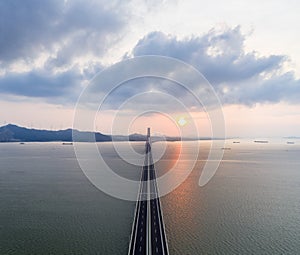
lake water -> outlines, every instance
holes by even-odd
[[[175,190],[161,199],[170,254],[300,254],[300,141],[287,145],[285,140],[273,140],[266,144],[260,144],[242,140],[238,143],[228,140],[225,145],[232,149],[224,151],[224,158],[215,176],[205,187],[199,187],[198,182],[210,145],[209,141],[200,142],[201,151],[195,168],[186,180]],[[72,146],[64,146],[60,143],[28,143],[24,145],[3,142],[0,146],[0,254],[127,254],[135,206],[134,202],[123,201],[109,196],[100,191],[90,183],[79,167]],[[107,162],[121,175],[133,179],[139,179],[141,168],[122,162],[112,149],[111,142],[99,145]],[[163,157],[156,165],[158,175],[163,174],[175,164],[181,146],[193,147],[198,146],[198,142],[186,142],[182,144],[175,142],[169,144]],[[145,143],[131,143],[136,150],[142,152]],[[172,171],[174,178],[181,175],[180,167]],[[153,150],[159,149],[162,143],[153,143]],[[189,155],[185,154],[185,160],[189,161]]]

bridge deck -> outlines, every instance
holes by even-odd
[[[136,208],[128,254],[131,255],[167,255],[169,254],[163,219],[161,206],[158,194],[158,189],[157,187],[155,170],[152,157],[150,139],[148,130],[148,139],[146,143],[146,151],[145,160],[141,176],[141,180],[137,204],[136,203]]]

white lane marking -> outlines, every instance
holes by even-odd
[[[157,196],[156,202],[157,206],[158,216],[160,232],[161,243],[164,247],[164,243],[163,240],[162,235],[164,235],[165,241],[166,242],[167,242],[166,236],[165,232],[162,231],[162,225],[160,225],[165,223],[160,221],[160,216],[162,215],[161,213],[161,209],[159,197],[158,195],[159,193],[157,185],[155,172],[154,172],[154,176],[155,180],[154,187],[156,195],[157,194],[156,198]],[[167,254],[169,254],[168,247],[167,243],[166,243],[165,243],[167,250]],[[163,247],[162,251],[164,255],[165,253],[165,251]],[[155,167],[154,170],[155,171]],[[163,218],[162,219],[163,221]]]
[[[150,153],[148,150],[147,157],[147,191],[148,195],[147,193],[147,225],[148,229],[147,234],[147,245],[146,254],[152,254],[151,245],[151,218],[150,201],[150,187],[149,182],[150,178],[149,163],[149,159]],[[149,146],[148,144],[147,146]]]
[[[136,240],[138,229],[138,225],[139,217],[140,213],[138,213],[137,221],[134,220],[136,220],[136,214],[139,209],[140,211],[141,202],[140,197],[141,199],[141,192],[143,188],[144,183],[143,180],[144,169],[142,169],[141,180],[139,186],[139,192],[137,197],[137,201],[135,211],[133,224],[132,228],[132,232],[130,241],[128,255],[130,255],[130,247],[131,249],[133,235],[134,229],[135,227],[135,233],[133,247],[133,253],[134,253],[136,246]],[[136,223],[134,226],[135,221]]]

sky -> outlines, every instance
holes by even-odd
[[[257,1],[231,0],[217,1],[177,0],[111,1],[57,0],[47,1],[25,0],[0,1],[0,126],[10,123],[28,127],[48,129],[62,129],[72,127],[75,107],[82,92],[99,72],[111,68],[118,62],[145,55],[157,55],[175,58],[192,66],[201,72],[214,89],[221,103],[224,116],[227,136],[244,137],[269,137],[300,136],[300,32],[300,2],[295,0],[281,1],[275,0]],[[201,136],[211,136],[210,121],[203,106],[193,104],[191,98],[176,85],[169,81],[145,78],[128,82],[109,97],[104,106],[96,114],[93,108],[84,109],[86,116],[95,116],[95,129],[104,133],[115,133],[144,133],[146,126],[151,125],[155,132],[170,135],[179,135],[181,127],[187,129],[191,122],[196,123]],[[173,97],[187,105],[189,117],[177,107],[178,103],[160,96],[146,96],[154,90],[172,93]],[[151,110],[151,105],[156,105],[160,111],[138,115],[137,109]],[[123,102],[135,96],[138,92],[144,95],[122,106]],[[114,117],[118,110],[121,115],[117,124]],[[93,93],[102,93],[101,88]],[[124,128],[125,122],[130,124]]]

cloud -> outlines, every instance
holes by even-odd
[[[120,38],[128,25],[130,15],[126,5],[121,1],[85,1],[81,0],[65,1],[40,1],[34,0],[22,1],[13,0],[0,2],[1,27],[0,44],[0,93],[29,97],[37,97],[55,103],[64,103],[76,100],[82,88],[96,73],[104,68],[101,62],[108,49],[114,45]],[[296,79],[292,72],[283,72],[282,66],[287,62],[287,56],[279,55],[262,56],[255,52],[245,52],[245,45],[246,36],[242,34],[241,30],[239,26],[218,31],[213,29],[202,35],[180,38],[157,31],[150,32],[138,41],[131,51],[125,54],[125,58],[146,55],[158,55],[174,57],[192,65],[202,72],[213,86],[224,104],[239,104],[252,105],[256,103],[273,103],[284,101],[291,103],[299,103],[300,87],[300,81]],[[133,81],[117,91],[107,101],[107,108],[116,109],[123,101],[137,93],[142,93],[150,89],[159,90],[163,92],[170,92],[170,82],[146,79]],[[194,107],[195,103],[181,88],[172,85],[171,94],[181,100],[190,101],[189,106]],[[154,102],[152,97],[146,97],[140,104],[146,106]],[[20,63],[27,69],[23,71]],[[131,107],[136,107],[134,102]],[[156,99],[155,104],[160,102]]]
[[[287,57],[282,55],[258,56],[257,52],[245,52],[245,44],[246,36],[242,34],[239,26],[234,28],[228,28],[222,31],[211,30],[203,36],[179,39],[176,36],[168,35],[158,31],[152,32],[140,39],[133,49],[127,56],[160,55],[177,58],[190,64],[197,68],[208,80],[214,87],[224,104],[242,104],[251,105],[257,103],[275,103],[281,101],[285,101],[291,103],[299,103],[300,87],[300,81],[296,79],[292,72],[284,73],[281,66],[287,61]]]
[[[64,73],[50,74],[46,72],[40,71],[41,72],[33,71],[24,73],[20,73],[16,74],[12,73],[5,75],[0,81],[0,93],[6,94],[10,94],[19,96],[44,98],[46,100],[44,101],[66,103],[70,101],[74,101],[76,99],[74,97],[76,93],[79,93],[80,83],[81,78],[77,70],[70,70]]]
[[[88,80],[92,78],[102,68],[101,59],[108,49],[121,35],[128,22],[128,11],[122,1],[101,1],[68,0],[62,1],[58,0],[48,1],[29,0],[25,1],[11,0],[11,1],[0,1],[0,92],[4,94],[17,95],[31,97],[51,98],[52,101],[62,103],[75,97],[74,92],[79,95],[78,89]]]
[[[1,26],[0,49],[0,58],[2,65],[21,59],[26,61],[30,61],[42,53],[48,53],[52,55],[52,61],[56,64],[62,64],[71,60],[76,56],[80,56],[91,52],[99,56],[103,53],[107,46],[106,44],[112,35],[117,35],[126,23],[126,15],[119,15],[123,5],[119,1],[114,1],[110,4],[106,1],[85,1],[81,0],[65,1],[54,0],[52,1],[44,1],[32,0],[24,1],[13,0],[9,1],[1,1],[0,6]]]
[[[131,80],[123,83],[111,92],[105,100],[100,109],[111,109],[115,110],[119,109],[132,110],[141,110],[158,109],[166,113],[170,113],[182,110],[183,106],[178,103],[183,102],[186,107],[200,106],[199,104],[193,96],[193,95],[187,92],[185,88],[171,81],[160,78],[150,77],[144,77]],[[88,100],[92,100],[92,96],[88,96]],[[99,101],[95,100],[95,104],[99,103]]]
[[[229,90],[224,93],[221,92],[224,103],[231,104],[237,104],[252,105],[256,103],[273,103],[284,102],[292,104],[299,104],[300,94],[300,81],[295,78],[294,73],[288,72],[281,75],[274,75],[265,80],[260,77],[252,80],[245,81],[243,85],[238,84],[229,88]]]

